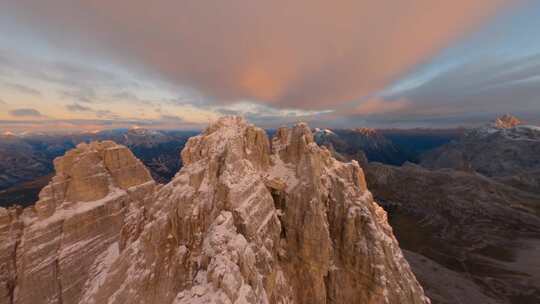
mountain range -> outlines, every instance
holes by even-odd
[[[230,170],[244,172],[243,166],[231,168],[228,164],[240,162],[258,172],[255,176],[245,173],[254,180],[261,173],[274,202],[278,218],[283,219],[281,213],[288,209],[283,200],[294,201],[300,199],[284,189],[297,186],[300,177],[309,179],[301,183],[311,184],[313,176],[342,174],[324,168],[335,161],[304,159],[304,154],[327,153],[340,162],[359,165],[365,176],[357,187],[369,189],[375,201],[388,212],[388,221],[408,263],[432,303],[491,303],[495,304],[518,303],[539,303],[540,295],[540,217],[540,127],[523,124],[513,116],[505,115],[484,126],[472,129],[434,130],[315,129],[311,130],[303,123],[292,129],[281,129],[264,132],[237,118],[221,120],[188,141],[189,133],[169,133],[138,128],[105,132],[99,136],[124,143],[135,156],[141,155],[142,164],[149,166],[150,176],[158,177],[148,193],[164,191],[179,183],[174,164],[181,164],[178,155],[181,149],[183,163],[199,163],[199,167],[190,166],[189,183],[200,188],[205,170],[217,170],[217,175],[227,174],[238,176]],[[342,227],[343,218],[329,220],[335,215],[324,202],[327,223],[334,252],[344,237]],[[290,235],[290,227],[305,227],[307,219],[296,218],[302,214],[316,212],[302,204],[302,211],[291,209],[286,221],[281,221],[281,234]],[[334,196],[340,197],[349,191],[336,184],[308,186],[301,200],[310,192],[339,191]],[[50,195],[60,170],[55,160],[56,177],[49,183],[50,176],[40,181],[48,185],[41,193],[38,206]],[[9,134],[14,146],[25,154],[33,148],[27,142]],[[251,219],[266,222],[256,207],[249,205],[253,209],[242,222]],[[10,208],[8,214],[20,221],[27,209]],[[32,188],[37,194],[42,186],[33,183],[21,185],[21,191],[27,194]],[[169,190],[159,196],[161,200],[179,196]],[[212,185],[215,195],[223,195],[223,186]],[[60,197],[60,206],[79,200]],[[228,149],[214,161],[207,155]],[[320,242],[320,229],[308,232]],[[244,235],[248,224],[242,224],[236,228]],[[265,196],[258,191],[248,187],[252,193],[256,197]],[[306,160],[315,167],[305,172]],[[296,256],[301,246],[297,244],[292,247]],[[59,152],[58,145],[51,145],[48,149]],[[143,174],[145,183],[155,179]],[[268,140],[265,133],[273,134],[274,141]],[[73,151],[89,149],[83,145]],[[144,197],[158,198],[147,193]],[[26,158],[31,163],[37,158]],[[204,154],[204,164],[199,160]],[[195,199],[189,193],[188,200]],[[233,218],[239,215],[233,211]]]

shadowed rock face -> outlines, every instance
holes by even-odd
[[[35,208],[0,210],[0,267],[4,270],[0,276],[0,303],[429,303],[406,262],[387,222],[386,214],[373,200],[366,186],[362,169],[355,163],[342,163],[331,157],[330,152],[317,146],[307,125],[300,124],[291,129],[280,129],[270,142],[264,131],[235,116],[219,120],[199,136],[191,138],[182,152],[184,166],[171,182],[163,186],[156,186],[142,166],[120,147],[109,143],[95,143],[77,148],[55,163],[59,172]],[[69,189],[81,189],[80,195]],[[87,191],[90,184],[96,191]]]
[[[52,170],[51,159],[46,153],[42,153],[38,151],[30,144],[13,135],[4,135],[0,134],[0,190],[2,190],[19,183],[33,179],[33,178],[49,174]]]
[[[486,127],[475,129],[467,133],[460,139],[426,154],[421,161],[422,166],[433,169],[444,168],[450,168],[463,171],[476,172],[527,191],[540,192],[540,127],[521,125],[516,117],[504,116]]]
[[[374,161],[396,165],[400,165],[408,159],[408,155],[375,129],[361,128],[356,129],[339,129],[331,131],[327,129],[323,130],[316,129],[314,136],[315,140],[320,146],[324,146],[333,152],[334,156],[341,160],[348,160],[355,159],[361,162],[364,160]]]

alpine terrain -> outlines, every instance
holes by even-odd
[[[270,141],[264,131],[237,117],[225,117],[208,127],[201,135],[190,138],[181,154],[183,167],[169,183],[162,185],[155,183],[147,169],[127,148],[110,141],[83,143],[54,161],[56,173],[51,182],[41,191],[39,202],[28,208],[0,208],[0,303],[241,303],[429,303],[403,255],[387,221],[386,212],[376,204],[366,186],[363,171],[356,162],[344,163],[335,160],[329,151],[316,145],[312,133],[306,124],[298,124],[291,129],[281,128]]]

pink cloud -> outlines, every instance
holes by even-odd
[[[406,110],[411,106],[411,102],[405,99],[391,100],[392,101],[377,98],[373,98],[363,102],[350,113],[358,115],[381,114],[386,114],[393,113]]]
[[[372,93],[382,88],[414,66],[428,59],[453,41],[482,23],[512,1],[496,0],[464,0],[444,1],[422,0],[353,0],[331,1],[324,0],[270,1],[237,0],[225,1],[186,0],[182,1],[82,0],[78,1],[64,0],[35,1],[21,0],[7,5],[16,11],[20,19],[32,24],[57,45],[68,47],[78,47],[83,51],[110,56],[122,64],[142,66],[146,71],[153,72],[174,84],[191,86],[221,102],[227,102],[243,99],[253,99],[280,107],[292,107],[320,109],[338,105]]]

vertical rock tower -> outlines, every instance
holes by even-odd
[[[332,158],[329,151],[316,145],[307,124],[298,124],[291,129],[281,128],[271,142],[263,130],[238,117],[224,117],[209,127],[201,135],[191,138],[182,152],[183,167],[169,184],[157,187],[135,159],[109,165],[107,159],[118,159],[98,151],[92,159],[103,165],[109,191],[87,191],[87,187],[72,181],[63,186],[65,174],[60,173],[43,192],[43,197],[33,210],[0,210],[0,267],[9,267],[10,273],[0,286],[0,303],[198,303],[429,303],[403,256],[386,218],[386,213],[376,204],[367,188],[362,170],[357,163],[343,163]],[[104,200],[116,201],[115,208],[83,208],[74,214],[66,211],[57,202],[51,207],[52,197],[79,201],[76,206],[103,205]],[[33,290],[21,280],[40,267],[51,267],[44,287],[34,285]],[[74,217],[85,217],[90,228],[73,236],[66,234],[66,221],[74,221]],[[43,236],[30,243],[27,236],[38,231],[47,231],[48,239],[60,240],[54,249],[43,251]],[[60,161],[69,165],[57,165],[58,172],[69,172],[83,160],[73,160],[71,152]],[[36,253],[41,261],[28,271],[26,255]],[[101,180],[99,171],[84,176],[90,181]],[[50,218],[63,217],[62,228],[56,228]],[[108,235],[105,242],[95,242],[104,235]],[[76,245],[67,242],[77,237]]]

